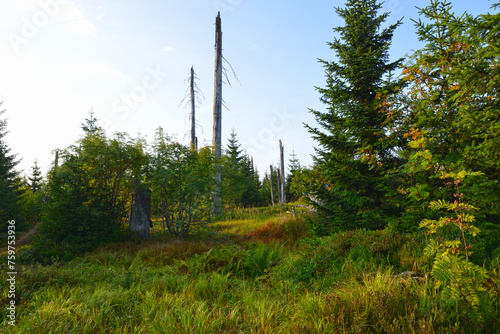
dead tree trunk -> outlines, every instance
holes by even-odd
[[[130,216],[129,227],[131,232],[135,234],[144,239],[149,238],[150,232],[150,227],[152,227],[152,222],[150,218],[150,203],[151,191],[143,187],[137,179],[135,181],[135,192],[132,197],[131,211]]]
[[[278,196],[279,204],[281,207],[282,203],[282,199],[281,178],[281,173],[279,168],[278,167],[277,174],[277,182]]]
[[[217,187],[214,196],[214,204],[213,211],[215,215],[222,215],[222,202],[220,184],[221,186],[221,167],[220,163],[221,151],[221,134],[222,90],[222,41],[221,22],[220,13],[219,11],[216,20],[215,49],[216,58],[215,59],[215,71],[214,94],[213,123],[213,145],[215,150],[216,166],[215,171],[216,175],[215,175]]]
[[[280,149],[281,175],[281,185],[280,183],[281,191],[281,195],[282,193],[281,200],[282,200],[281,204],[285,204],[286,202],[286,181],[284,163],[284,147],[281,140],[279,140]]]
[[[191,148],[193,149],[197,149],[196,127],[195,112],[195,92],[194,73],[194,69],[192,66],[191,71],[190,87],[191,109]]]
[[[274,194],[274,178],[273,167],[274,166],[270,165],[270,184],[271,198],[273,207],[275,205]]]

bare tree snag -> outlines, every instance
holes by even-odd
[[[215,215],[222,215],[222,202],[220,184],[221,186],[221,167],[220,163],[222,142],[221,138],[222,98],[222,76],[223,72],[222,59],[222,41],[221,22],[220,13],[219,11],[216,20],[215,47],[215,71],[214,94],[213,123],[213,145],[215,150],[216,166],[216,175],[215,175],[217,187],[214,196],[214,206],[213,211]]]
[[[280,165],[281,171],[281,185],[280,183],[282,197],[281,195],[281,200],[280,204],[285,204],[286,202],[286,183],[285,185],[286,179],[285,175],[284,160],[284,147],[281,140],[279,140],[280,152],[280,161],[281,167]]]
[[[131,232],[135,234],[144,239],[149,238],[150,232],[150,227],[152,227],[152,222],[150,218],[150,205],[151,191],[148,189],[143,187],[137,178],[135,181],[135,192],[132,196],[132,200],[130,217],[129,226]]]
[[[274,166],[270,165],[270,182],[271,198],[273,207],[275,205],[274,194],[274,178],[273,167]]]
[[[281,206],[283,201],[282,200],[281,177],[281,173],[279,168],[278,167],[277,174],[277,185],[278,193],[279,205]]]
[[[191,70],[190,85],[191,108],[191,148],[193,149],[197,149],[196,127],[195,112],[195,106],[196,108],[195,99],[195,94],[194,69],[192,66]]]

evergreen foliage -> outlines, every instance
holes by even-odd
[[[42,175],[42,173],[37,160],[35,160],[34,164],[31,170],[31,175],[29,176],[28,177],[30,189],[35,193],[41,188],[43,180]]]
[[[37,222],[43,217],[39,235],[28,251],[21,250],[20,259],[36,259],[46,263],[69,259],[76,254],[123,237],[135,179],[152,191],[153,214],[163,221],[163,232],[153,225],[153,238],[144,244],[131,241],[102,248],[68,264],[47,267],[23,265],[18,276],[20,298],[16,297],[19,333],[36,329],[43,332],[235,332],[290,332],[471,333],[495,333],[499,332],[500,288],[500,195],[499,30],[500,14],[456,16],[447,1],[430,0],[430,5],[419,10],[421,18],[415,22],[418,37],[426,46],[412,54],[399,80],[391,75],[402,63],[402,58],[390,63],[388,53],[392,36],[400,21],[381,29],[389,13],[377,15],[382,5],[375,0],[347,0],[345,8],[335,8],[346,25],[333,29],[339,36],[328,44],[335,54],[337,61],[319,60],[325,66],[326,86],[318,89],[327,111],[310,110],[320,126],[305,126],[319,144],[312,168],[302,168],[294,151],[290,156],[286,193],[290,200],[307,194],[320,214],[283,215],[291,206],[229,210],[216,221],[217,232],[200,241],[185,238],[213,221],[214,189],[221,187],[224,205],[234,208],[270,204],[271,178],[278,197],[278,168],[261,183],[252,158],[241,148],[234,128],[223,157],[216,160],[212,149],[181,145],[159,128],[149,152],[144,139],[131,140],[125,133],[108,139],[91,109],[82,126],[83,137],[65,150],[58,150],[45,184],[36,160],[29,177],[21,181],[15,169],[18,162],[6,144],[6,120],[0,120],[0,230],[6,230],[6,220]],[[5,285],[0,300],[6,301],[9,287]],[[213,177],[221,171],[222,184]],[[2,310],[0,319],[6,319],[7,309]]]
[[[298,187],[294,186],[294,180],[298,175],[301,169],[300,162],[294,150],[292,151],[289,162],[288,169],[289,173],[286,178],[286,196],[289,202],[292,202],[297,200],[303,195]]]
[[[454,14],[450,3],[442,1],[431,1],[430,5],[419,10],[422,18],[415,22],[420,41],[425,42],[425,47],[415,52],[403,72],[403,78],[407,84],[406,90],[385,106],[395,133],[409,140],[400,154],[406,161],[398,191],[392,194],[406,210],[401,220],[408,229],[418,220],[434,217],[435,213],[427,208],[427,203],[452,196],[452,191],[440,177],[440,172],[459,172],[463,170],[482,172],[466,180],[470,204],[482,209],[477,222],[497,224],[500,210],[500,166],[498,157],[500,153],[500,120],[498,92],[500,80],[498,74],[499,62],[497,36],[499,14],[489,14],[472,17],[465,14],[459,17]]]
[[[316,202],[323,217],[333,230],[361,227],[376,228],[383,226],[385,217],[390,214],[392,207],[385,202],[387,189],[385,172],[402,164],[398,155],[399,144],[387,131],[387,116],[380,112],[381,102],[390,94],[398,90],[400,82],[392,80],[392,72],[400,66],[403,58],[390,63],[388,53],[394,31],[401,24],[400,20],[384,29],[380,28],[389,14],[376,15],[381,6],[376,0],[349,0],[344,8],[336,8],[337,14],[345,21],[345,25],[334,29],[340,36],[328,44],[338,58],[338,62],[319,60],[324,66],[327,79],[326,88],[316,88],[327,108],[326,112],[311,110],[321,128],[313,127],[307,124],[307,129],[320,146],[315,157],[315,162],[318,167],[319,175],[311,189],[320,200]]]
[[[108,139],[102,129],[90,127],[84,130],[85,134],[77,143],[64,150],[59,151],[59,162],[49,171],[47,185],[48,200],[45,206],[38,246],[41,257],[50,258],[51,248],[46,245],[53,245],[52,255],[62,258],[69,257],[76,253],[89,250],[102,243],[116,240],[121,236],[128,211],[128,205],[133,188],[133,175],[140,175],[146,160],[141,143],[133,141],[123,134],[116,134],[114,139]],[[90,120],[86,125],[92,125],[94,121]]]
[[[11,150],[8,146],[6,140],[7,130],[6,132],[7,120],[3,119],[0,119],[0,199],[0,231],[7,231],[8,221],[15,220],[18,227],[21,226],[21,209],[19,201],[20,191],[20,180],[19,175],[15,168],[19,162],[16,158],[16,155],[9,154]],[[0,116],[6,111],[4,110],[0,110]],[[2,104],[0,101],[0,108]]]
[[[255,169],[252,158],[247,155],[240,147],[234,128],[231,132],[227,147],[224,154],[222,167],[223,171],[222,176],[222,193],[223,201],[226,206],[240,206],[249,207],[262,204],[262,197],[260,189],[261,188],[258,173]]]
[[[81,128],[84,132],[86,134],[91,134],[96,132],[100,130],[100,128],[98,125],[98,119],[94,116],[95,114],[92,108],[89,111],[89,118],[85,118],[85,123],[81,123]]]
[[[22,191],[20,198],[20,202],[22,206],[22,210],[23,220],[27,223],[31,224],[35,224],[39,222],[43,211],[43,202],[46,197],[45,189],[42,183],[38,188],[36,192],[32,186],[29,181],[29,178],[26,178],[21,184],[20,190]]]

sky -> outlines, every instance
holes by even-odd
[[[91,108],[110,137],[116,132],[126,132],[134,138],[140,135],[151,143],[159,126],[182,143],[189,144],[189,109],[183,101],[187,93],[190,68],[194,67],[201,100],[197,106],[197,133],[199,146],[211,145],[213,111],[215,18],[220,10],[222,21],[222,44],[228,81],[223,87],[222,141],[225,147],[233,128],[242,149],[252,156],[261,177],[271,164],[276,165],[279,161],[278,140],[282,140],[287,161],[293,149],[303,166],[312,165],[315,144],[303,124],[317,125],[308,109],[324,111],[326,106],[320,102],[316,88],[325,86],[324,69],[317,59],[334,60],[336,55],[326,45],[335,35],[332,29],[343,24],[333,7],[343,7],[345,1],[331,0],[98,0],[0,0],[0,100],[5,113],[0,118],[7,119],[7,145],[20,161],[18,169],[28,175],[36,159],[45,174],[54,159],[53,151],[73,145],[82,135],[81,125]],[[425,7],[431,0],[386,0],[380,12],[391,12],[385,26],[403,18],[403,25],[396,30],[390,52],[391,61],[420,49],[412,19],[418,19],[418,7]],[[492,1],[476,0],[472,8],[470,1],[451,1],[457,14],[466,11],[475,15],[490,11]]]

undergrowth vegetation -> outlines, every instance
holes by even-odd
[[[17,279],[17,324],[11,333],[315,333],[496,333],[499,329],[498,319],[500,262],[498,257],[487,263],[488,280],[483,288],[498,297],[490,299],[490,313],[484,313],[482,318],[474,318],[469,304],[460,299],[453,308],[444,302],[430,275],[434,261],[423,254],[427,243],[425,233],[402,234],[389,228],[375,231],[352,230],[325,237],[317,237],[308,232],[308,216],[293,217],[285,208],[236,210],[217,223],[213,233],[206,232],[187,238],[167,237],[160,228],[155,228],[149,241],[131,241],[105,245],[92,252],[67,262],[57,261],[49,266],[25,263],[20,269]],[[4,306],[7,299],[6,286],[2,286],[1,302]],[[0,318],[5,322],[6,310],[2,308]],[[260,226],[255,221],[255,216],[260,218]]]

